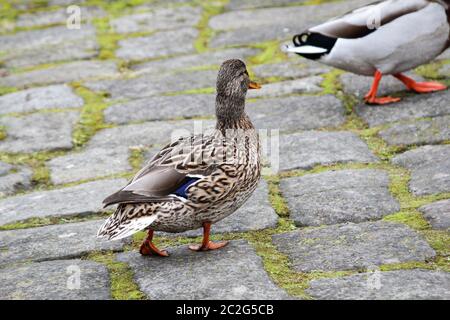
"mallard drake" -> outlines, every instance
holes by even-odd
[[[400,101],[395,97],[376,97],[379,84],[383,75],[392,75],[404,83],[407,88],[418,93],[427,93],[446,89],[446,85],[436,82],[417,82],[401,73],[433,60],[450,46],[450,0],[387,0],[368,5],[309,29],[303,33],[294,36],[293,41],[294,45],[286,47],[286,51],[296,53],[306,58],[316,60],[328,65],[361,75],[374,76],[373,84],[365,99],[368,104],[384,104]]]
[[[203,227],[203,240],[201,245],[190,246],[191,250],[202,251],[217,249],[226,245],[226,241],[215,243],[209,240],[210,225],[233,213],[248,199],[255,189],[260,178],[260,147],[258,134],[245,110],[245,98],[248,89],[257,89],[261,87],[250,79],[245,65],[241,60],[233,59],[224,62],[221,66],[217,77],[216,96],[216,127],[210,133],[181,138],[167,145],[152,158],[146,166],[142,168],[124,188],[106,198],[103,203],[107,206],[118,204],[117,209],[99,229],[97,236],[113,240],[127,237],[138,231],[148,229],[148,236],[139,249],[142,255],[151,255],[168,256],[167,251],[158,249],[152,242],[154,231],[160,231],[176,233]]]

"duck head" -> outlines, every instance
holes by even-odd
[[[337,40],[336,38],[331,37],[317,33],[309,32],[305,32],[294,36],[293,40],[294,46],[290,46],[286,47],[285,51],[289,52],[293,52],[304,57],[308,59],[315,60],[319,59],[325,55],[329,54],[333,48]]]
[[[245,116],[245,99],[248,89],[258,89],[262,87],[260,85],[250,80],[248,72],[245,63],[237,59],[231,59],[222,63],[218,74],[216,88],[216,114],[218,123],[227,124],[231,124],[235,123],[240,119]]]

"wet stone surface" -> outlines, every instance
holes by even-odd
[[[107,270],[105,266],[96,262],[81,260],[57,260],[23,265],[4,268],[0,274],[0,280],[2,284],[2,288],[0,291],[0,299],[6,300],[104,300],[111,299],[110,288],[110,278]],[[81,274],[80,287],[77,289],[68,282],[68,277],[75,273]]]
[[[167,249],[171,256],[165,259],[149,259],[141,256],[136,252],[123,253],[118,255],[118,260],[129,264],[135,273],[134,277],[141,290],[151,299],[157,300],[164,299],[253,299],[257,300],[272,299],[286,299],[290,297],[282,290],[275,286],[263,268],[261,257],[256,255],[254,250],[245,240],[231,241],[226,247],[221,250],[210,251],[206,254],[189,250],[186,246],[176,247]]]
[[[411,179],[409,183],[409,188],[412,193],[417,196],[448,192],[450,191],[450,173],[448,169],[450,166],[450,145],[443,145],[441,146],[424,146],[404,153],[397,156],[392,159],[393,164],[402,166],[410,170],[411,170]]]
[[[1,244],[0,257],[0,265],[23,261],[34,261],[77,258],[82,256],[92,251],[109,250],[118,251],[122,249],[125,244],[131,242],[128,240],[109,241],[97,239],[96,234],[103,221],[96,220],[84,222],[63,224],[18,230],[0,231],[0,240]]]
[[[25,166],[16,166],[0,161],[0,197],[14,194],[15,192],[20,191],[27,189],[31,186],[32,171],[29,167]]]
[[[388,191],[389,178],[386,172],[379,170],[349,170],[331,171],[286,179],[281,182],[281,193],[286,197],[292,218],[298,226],[317,226],[350,222],[361,222],[370,220],[379,219],[388,214],[398,211],[401,207]]]
[[[340,278],[315,280],[311,282],[307,293],[316,299],[327,300],[331,299],[352,300],[446,300],[450,299],[450,274],[446,272],[416,269],[411,270],[401,270],[385,272],[376,272],[357,274]]]
[[[75,216],[82,216],[104,211],[102,207],[102,200],[111,194],[123,187],[126,183],[126,179],[115,179],[113,180],[104,180],[96,181],[59,189],[46,191],[37,191],[21,195],[0,200],[0,225],[3,225],[31,218],[48,217]]]
[[[420,207],[419,210],[423,213],[424,217],[431,225],[434,229],[445,230],[450,231],[450,199],[446,199],[448,200],[443,200],[439,201]]]
[[[354,270],[388,264],[413,261],[423,261],[435,256],[435,252],[421,236],[407,226],[400,224],[380,221],[378,222],[367,222],[356,224],[351,223],[347,224],[329,226],[318,228],[294,231],[289,233],[274,235],[273,240],[278,249],[289,256],[295,270],[305,272],[316,270],[330,271],[335,270]]]
[[[309,169],[318,165],[328,165],[336,163],[359,162],[367,163],[372,162],[377,162],[378,160],[369,150],[366,144],[356,135],[350,132],[331,132],[309,131],[300,133],[280,136],[280,154],[284,154],[280,159],[280,170],[305,169]]]

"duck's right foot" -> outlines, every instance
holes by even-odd
[[[153,243],[152,241],[153,237],[153,230],[149,230],[148,233],[147,239],[143,242],[140,248],[140,254],[144,256],[153,255],[155,255],[165,257],[169,256],[168,252],[165,250],[161,250],[156,247]]]
[[[370,96],[365,98],[365,102],[368,104],[373,105],[383,105],[398,102],[402,99],[401,98],[393,97],[387,96],[389,97],[374,97]]]

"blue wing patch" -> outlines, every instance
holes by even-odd
[[[172,194],[174,194],[180,197],[187,199],[186,191],[188,187],[200,179],[201,178],[195,177],[186,177],[182,185]]]

